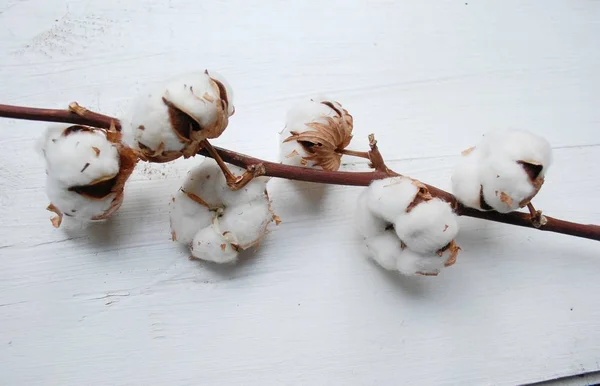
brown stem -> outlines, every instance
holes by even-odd
[[[346,155],[362,158],[369,159],[369,153],[367,152],[361,151],[357,151],[346,149],[339,149],[341,150],[336,150],[336,152],[341,154]]]
[[[249,166],[242,176],[236,176],[229,168],[223,160],[213,145],[206,139],[201,142],[209,157],[214,159],[223,173],[230,189],[235,190],[239,190],[249,183],[252,179],[260,175],[263,175],[263,169],[260,163]]]
[[[384,172],[390,175],[400,175],[387,168],[384,161],[383,157],[379,151],[377,146],[377,142],[375,139],[374,134],[370,134],[368,138],[369,138],[369,142],[370,150],[368,154],[371,162],[370,167],[374,168],[377,171]]]
[[[111,122],[119,132],[121,128],[119,120],[115,118],[96,113],[86,110],[83,114],[68,110],[46,109],[26,107],[6,105],[0,104],[0,117],[39,121],[71,123],[85,125],[108,129],[111,127]]]
[[[399,175],[386,167],[378,150],[370,162],[376,162],[384,166],[384,170],[378,170],[370,172],[354,172],[326,171],[285,165],[266,161],[225,149],[213,147],[223,161],[246,169],[252,172],[268,176],[296,180],[319,183],[355,186],[367,186],[374,180],[386,178],[392,175]],[[118,125],[118,119],[94,113],[87,114],[83,117],[66,110],[34,109],[34,108],[0,105],[0,116],[19,119],[64,122],[87,125],[97,127],[110,128],[111,123]],[[450,203],[458,215],[471,217],[513,225],[536,229],[531,220],[531,214],[518,212],[503,214],[492,211],[480,211],[466,207],[459,203],[452,194],[430,185],[426,185],[432,196],[442,199]],[[540,224],[539,230],[565,234],[600,241],[600,226],[580,224],[545,216],[546,224]],[[206,149],[202,149],[199,154],[213,158]]]

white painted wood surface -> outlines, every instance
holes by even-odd
[[[358,237],[352,232],[351,211],[360,188],[327,187],[274,180],[269,184],[276,209],[283,221],[257,251],[235,267],[226,268],[189,261],[185,250],[169,240],[167,201],[195,160],[139,167],[127,187],[125,204],[111,223],[84,228],[72,225],[54,231],[45,210],[44,167],[32,147],[44,124],[4,120],[0,122],[0,303],[0,384],[5,385],[266,385],[454,385],[513,385],[600,370],[600,245],[596,242],[461,218],[459,263],[436,278],[403,279],[379,269],[360,254]],[[366,134],[376,131],[383,153],[394,169],[448,189],[450,170],[459,153],[489,128],[524,127],[549,138],[557,159],[535,203],[550,215],[582,222],[600,223],[600,149],[600,1],[329,1],[158,1],[0,0],[0,102],[64,108],[72,99],[107,114],[121,114],[132,96],[145,85],[180,72],[213,67],[226,75],[236,91],[236,115],[217,145],[269,159],[276,159],[276,135],[288,105],[317,91],[332,95],[355,115],[355,148],[366,149]],[[365,163],[346,165],[350,169],[366,169]]]

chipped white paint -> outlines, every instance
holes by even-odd
[[[463,248],[456,265],[437,278],[400,279],[362,258],[349,211],[360,189],[299,184],[273,180],[270,184],[275,207],[282,220],[257,252],[232,269],[187,260],[187,252],[169,239],[167,200],[195,159],[160,165],[141,165],[126,189],[125,204],[110,224],[52,229],[43,188],[44,169],[33,149],[33,139],[43,131],[39,123],[0,121],[0,333],[0,377],[2,385],[209,384],[378,384],[521,384],[600,369],[600,245],[595,242],[464,219],[458,240]],[[542,133],[555,147],[556,161],[535,203],[549,214],[582,222],[600,222],[599,136],[600,66],[600,1],[520,1],[484,2],[476,0],[426,2],[404,1],[263,2],[174,0],[162,1],[4,0],[0,2],[0,102],[64,108],[72,99],[106,113],[121,114],[136,91],[173,74],[206,67],[218,69],[229,79],[236,92],[236,114],[217,144],[273,160],[277,155],[277,139],[288,105],[318,90],[334,96],[355,116],[355,148],[366,149],[366,134],[376,131],[383,152],[396,170],[448,189],[451,167],[460,152],[471,145],[479,134],[492,128],[521,127]]]

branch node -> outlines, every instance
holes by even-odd
[[[240,189],[244,187],[255,178],[264,175],[266,172],[264,165],[261,163],[257,164],[253,164],[249,166],[242,176],[238,176],[233,180],[228,180],[227,184],[230,189],[235,191]]]
[[[533,204],[529,203],[528,202],[527,207],[529,209],[531,221],[532,224],[535,228],[539,228],[547,224],[548,221],[546,217],[543,215],[541,210],[536,210]]]
[[[90,111],[84,107],[75,102],[76,101],[72,102],[68,105],[68,110],[78,115],[78,116],[85,117],[87,112]]]
[[[369,137],[369,142],[370,150],[368,153],[370,164],[369,166],[377,171],[384,172],[390,175],[398,175],[398,174],[391,172],[387,167],[379,150],[377,146],[377,141],[375,138],[374,134],[369,134],[368,139]]]

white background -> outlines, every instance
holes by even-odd
[[[232,268],[189,261],[185,249],[170,241],[167,202],[197,158],[163,165],[140,164],[127,186],[124,206],[111,222],[86,228],[70,222],[57,231],[51,227],[44,188],[44,164],[32,149],[45,124],[0,120],[0,379],[1,385],[297,385],[513,385],[600,370],[600,246],[598,242],[461,218],[459,262],[436,278],[402,278],[384,271],[361,255],[359,239],[352,229],[352,209],[360,188],[328,187],[274,180],[269,184],[276,211],[282,220],[257,251]],[[182,72],[212,69],[222,72],[234,87],[236,113],[217,145],[274,161],[277,155],[277,135],[290,104],[322,92],[341,102],[355,117],[354,149],[367,150],[367,134],[375,131],[383,154],[395,170],[448,189],[451,169],[461,151],[473,144],[484,131],[497,128],[524,128],[545,136],[555,148],[555,162],[535,203],[549,215],[580,222],[600,223],[600,129],[600,1],[326,1],[160,1],[0,0],[0,103],[62,108],[75,99],[88,108],[119,116],[140,89]],[[366,163],[349,158],[344,168],[366,170]]]

